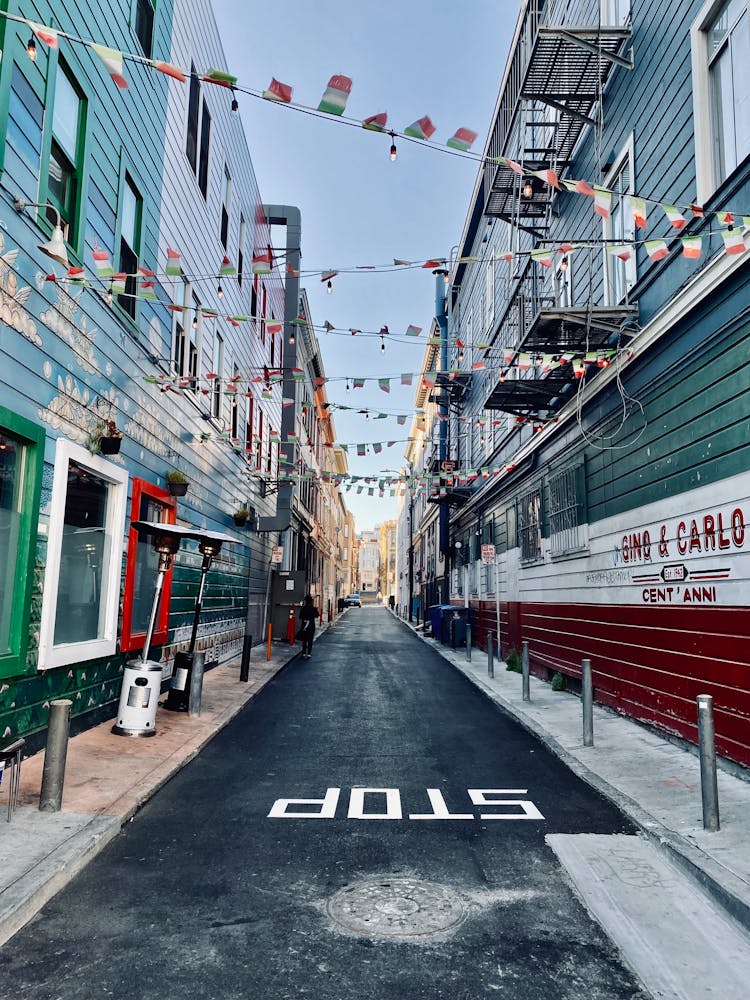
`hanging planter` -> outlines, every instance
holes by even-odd
[[[97,421],[89,437],[89,450],[94,454],[99,453],[105,455],[115,455],[119,453],[123,437],[122,432],[118,429],[114,420]]]
[[[167,488],[170,494],[174,496],[185,496],[187,492],[189,483],[187,478],[183,473],[178,470],[171,470],[166,475]]]
[[[235,526],[240,527],[244,527],[250,516],[250,511],[246,508],[237,509],[232,516]]]

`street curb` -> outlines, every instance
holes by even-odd
[[[669,856],[682,871],[695,881],[734,919],[750,932],[750,905],[737,895],[728,881],[724,869],[702,851],[675,832],[668,829],[636,802],[590,769],[566,749],[534,720],[525,715],[478,677],[470,673],[443,652],[441,648],[416,631],[412,625],[399,619],[409,629],[494,703],[532,734],[582,780],[620,809],[643,834]]]

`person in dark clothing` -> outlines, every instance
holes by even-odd
[[[298,634],[302,641],[302,654],[303,658],[310,658],[315,630],[315,623],[318,616],[318,612],[314,605],[312,596],[308,594],[304,599],[302,607],[300,611],[300,629]]]

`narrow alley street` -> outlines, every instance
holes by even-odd
[[[607,938],[582,908],[543,837],[550,833],[629,833],[629,823],[379,605],[349,611],[315,645],[311,660],[296,659],[197,759],[166,786],[95,861],[2,950],[2,997],[71,998],[114,995],[154,998],[314,997],[318,1000],[358,998],[461,998],[502,995],[529,998],[631,998],[643,995]]]

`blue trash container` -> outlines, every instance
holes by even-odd
[[[453,605],[443,605],[443,644],[459,648],[465,646],[466,640],[466,627],[468,619],[469,609],[463,606]]]
[[[429,607],[428,612],[432,634],[434,638],[439,639],[442,643],[443,611],[443,605],[434,605]]]

